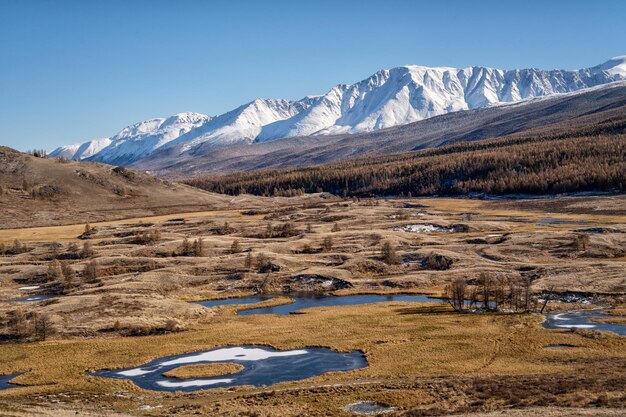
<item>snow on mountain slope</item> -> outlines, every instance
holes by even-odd
[[[201,114],[188,112],[179,114],[166,118],[152,119],[129,126],[123,129],[109,140],[109,144],[89,160],[98,161],[122,165],[127,165],[150,154],[161,147],[193,129],[209,121],[211,117]]]
[[[598,66],[575,71],[528,69],[508,71],[483,67],[465,68],[406,66],[379,71],[370,77],[353,85],[338,85],[322,96],[306,97],[299,101],[264,99],[258,99],[222,115],[213,118],[195,113],[184,113],[165,119],[153,119],[127,127],[110,139],[110,143],[100,149],[96,144],[88,145],[84,153],[78,152],[84,146],[70,145],[55,150],[52,155],[72,155],[73,159],[88,158],[92,160],[118,164],[129,164],[163,149],[189,155],[210,151],[216,147],[268,141],[297,136],[366,132],[405,124],[456,111],[472,109],[507,103],[513,103],[560,93],[566,93],[626,79],[626,56],[614,58]]]
[[[49,155],[52,157],[63,157],[69,159],[80,160],[88,158],[98,153],[110,144],[111,144],[111,139],[107,138],[101,138],[88,141],[81,144],[66,145],[56,149]]]
[[[257,99],[232,111],[216,117],[181,136],[170,144],[184,143],[183,151],[187,151],[199,144],[217,145],[221,146],[238,143],[251,143],[261,131],[262,127],[277,121],[287,119],[298,114],[306,107],[306,99],[299,103],[286,100]]]

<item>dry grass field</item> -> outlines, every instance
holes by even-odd
[[[301,292],[350,293],[426,293],[439,296],[456,279],[474,280],[486,273],[493,277],[527,280],[534,298],[546,298],[547,291],[554,295],[545,310],[561,310],[602,306],[623,314],[626,289],[626,197],[612,196],[548,200],[490,201],[462,199],[340,199],[326,195],[287,198],[242,198],[238,207],[225,206],[210,210],[91,223],[34,228],[0,230],[5,255],[0,255],[0,300],[40,294],[57,294],[57,298],[25,303],[0,303],[0,375],[23,373],[13,380],[21,387],[0,391],[0,415],[99,413],[110,416],[133,415],[257,415],[261,416],[352,415],[344,407],[362,400],[393,406],[394,414],[411,416],[474,413],[483,416],[515,408],[511,415],[617,415],[626,405],[626,339],[615,334],[590,331],[552,331],[541,328],[542,315],[535,313],[456,313],[449,304],[396,302],[339,307],[318,307],[290,316],[265,315],[237,316],[235,305],[208,309],[189,301],[262,293],[281,297],[264,303],[287,303],[289,294]],[[128,381],[86,376],[87,371],[138,366],[158,357],[240,344],[268,345],[279,349],[324,346],[340,351],[362,350],[370,366],[359,370],[323,374],[309,379],[259,388],[242,386],[186,393],[144,391]],[[585,297],[568,302],[558,294],[576,292]],[[178,371],[212,374],[217,370],[191,368]],[[545,345],[569,345],[568,349],[546,349]]]

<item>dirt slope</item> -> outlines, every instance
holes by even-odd
[[[179,184],[163,181],[141,172],[98,163],[78,162],[34,157],[6,147],[0,147],[0,229],[31,226],[43,226],[109,220],[140,216],[216,209],[229,206],[232,199]]]

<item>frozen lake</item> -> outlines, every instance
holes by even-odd
[[[325,348],[306,348],[290,350],[277,350],[263,346],[245,345],[234,347],[224,347],[206,351],[159,358],[139,367],[117,370],[104,370],[90,374],[96,376],[130,380],[138,386],[145,389],[163,391],[194,391],[213,388],[245,385],[266,386],[286,381],[296,381],[332,371],[345,371],[367,367],[367,362],[362,352],[358,351],[344,353]],[[206,378],[178,378],[166,377],[162,374],[182,366],[196,364],[224,363],[225,362],[240,364],[244,369],[234,373]]]
[[[590,310],[581,310],[569,312],[551,313],[546,314],[546,319],[542,324],[543,328],[554,329],[583,329],[613,332],[621,336],[626,335],[626,325],[622,324],[608,323],[590,321],[590,319],[599,319],[625,317],[623,316],[613,316],[600,309],[592,309]]]

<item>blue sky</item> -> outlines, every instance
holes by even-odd
[[[217,115],[258,97],[296,99],[306,95],[324,93],[335,84],[356,82],[380,69],[406,64],[462,67],[476,65],[508,69],[529,67],[574,69],[599,64],[613,56],[626,54],[626,1],[428,1],[313,1],[75,0],[0,0],[0,144],[22,149],[45,148],[113,135],[125,126],[145,119],[189,111]]]

